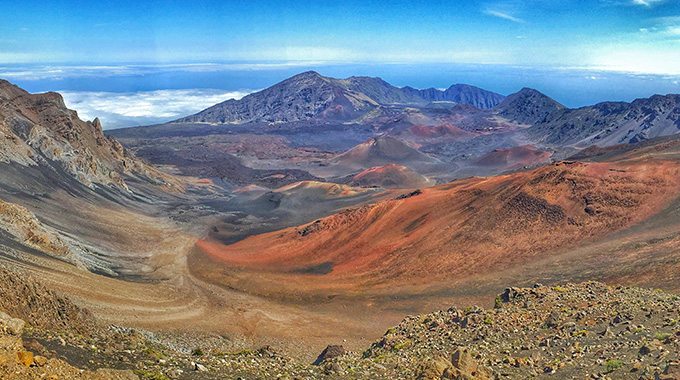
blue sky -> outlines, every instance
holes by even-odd
[[[3,19],[0,29],[0,63],[34,62],[93,63],[246,61],[297,60],[360,62],[439,62],[603,67],[614,69],[678,74],[680,70],[680,2],[673,0],[575,0],[419,1],[415,0],[310,2],[306,1],[199,1],[32,1],[28,3],[14,0],[1,2],[0,9]]]
[[[534,87],[572,108],[607,100],[629,100],[658,93],[680,93],[680,0],[510,0],[484,1],[352,0],[329,2],[251,0],[247,1],[146,1],[36,0],[29,2],[10,0],[0,2],[0,76],[32,91],[60,91],[68,94],[67,104],[88,116],[107,115],[110,127],[158,122],[196,112],[221,95],[239,96],[273,84],[299,72],[314,69],[327,76],[346,77],[353,75],[379,76],[396,86],[447,87],[454,83],[468,83],[507,95],[525,86]],[[119,106],[116,110],[106,103],[108,97]]]

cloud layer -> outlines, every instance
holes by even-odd
[[[198,112],[213,105],[232,98],[239,99],[252,92],[247,90],[237,91],[229,91],[209,89],[184,89],[180,90],[163,90],[126,93],[71,91],[60,91],[68,107],[77,111],[81,119],[90,120],[99,117],[104,129],[111,129],[125,127],[156,124],[169,121]]]
[[[323,65],[329,63],[318,61],[287,61],[283,62],[214,63],[165,64],[105,65],[20,65],[0,66],[0,78],[11,80],[17,80],[34,81],[47,79],[52,80],[57,80],[87,78],[102,78],[128,76],[136,76],[163,73],[206,73],[247,70],[252,71],[283,70],[291,68]]]

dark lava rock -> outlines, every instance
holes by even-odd
[[[346,352],[342,345],[328,345],[318,357],[312,365],[320,365],[324,360],[329,359],[335,358],[344,355]]]

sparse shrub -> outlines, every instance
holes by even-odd
[[[412,345],[412,341],[410,340],[406,340],[405,342],[399,343],[394,346],[393,345],[392,351],[395,352],[409,347]]]
[[[386,331],[385,335],[392,334],[397,330],[393,327],[391,327]]]
[[[157,358],[163,358],[163,355],[154,350],[155,349],[149,348],[148,347],[144,349],[143,348],[142,353],[149,356],[154,356]]]
[[[575,337],[582,336],[586,335],[591,332],[587,330],[581,330],[579,331],[574,333],[571,335]]]
[[[654,334],[654,338],[661,341],[665,340],[672,335],[668,333],[657,332]]]
[[[492,325],[493,323],[493,319],[489,316],[488,316],[483,320],[484,324],[488,325]]]
[[[610,359],[612,360],[608,360],[605,364],[607,371],[608,372],[612,372],[616,369],[622,366],[623,366],[623,362],[617,359]]]
[[[152,380],[170,380],[168,377],[162,374],[144,370],[134,370],[134,373],[147,379]]]
[[[565,289],[559,286],[556,286],[552,289],[558,292],[565,292]]]
[[[193,356],[204,356],[204,353],[202,349],[201,348],[197,348],[193,350],[192,353]]]
[[[496,297],[494,303],[494,308],[498,309],[501,308],[502,304],[502,299],[500,295]]]

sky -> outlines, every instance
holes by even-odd
[[[170,109],[157,111],[165,115],[194,112],[206,104],[198,99],[203,95],[233,94],[237,97],[272,84],[298,72],[314,69],[327,76],[378,75],[398,86],[447,87],[451,84],[474,80],[473,84],[506,94],[520,89],[523,81],[572,107],[605,100],[624,100],[666,92],[680,92],[680,0],[595,0],[401,1],[350,0],[331,2],[253,0],[249,1],[181,1],[163,0],[131,1],[37,0],[26,2],[11,0],[0,2],[0,76],[32,91],[61,90],[89,116],[107,96],[123,103],[165,96]],[[186,107],[187,100],[172,97],[195,97],[195,107]],[[130,119],[115,122],[117,127],[134,121],[135,115]]]

